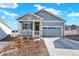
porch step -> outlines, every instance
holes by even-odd
[[[35,35],[34,39],[35,37],[35,39],[39,39],[39,35]]]

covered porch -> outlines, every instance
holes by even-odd
[[[19,36],[23,37],[24,38],[41,38],[42,34],[41,21],[39,20],[33,20],[29,21],[30,20],[26,21],[19,21],[19,27],[18,25],[19,29]]]
[[[42,23],[42,18],[41,18],[38,16],[34,14],[30,13],[26,14],[23,16],[19,18],[18,19],[18,29],[19,33],[18,31],[20,37],[27,38],[41,38],[42,36],[42,27],[41,29]]]

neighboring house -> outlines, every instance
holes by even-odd
[[[65,31],[64,29],[65,33],[64,31],[65,35],[79,35],[79,27],[77,25],[74,30],[73,28],[72,30],[72,25],[66,25],[65,27]]]
[[[19,23],[19,30],[18,28],[19,32],[19,35],[23,37],[27,37],[25,38],[29,37],[36,38],[49,37],[63,37],[64,35],[64,20],[62,20],[62,19],[47,11],[43,9],[39,11],[33,14],[34,13],[29,13],[22,16],[17,19]]]
[[[66,30],[65,30],[64,34],[65,32],[65,36],[68,35],[77,35],[78,34],[76,29],[71,30],[72,29]]]
[[[2,40],[2,39],[7,37],[7,36],[11,34],[11,30],[12,30],[10,26],[6,24],[3,20],[0,20],[0,40]]]

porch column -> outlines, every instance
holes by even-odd
[[[33,39],[34,37],[34,32],[35,28],[34,30],[35,22],[34,20],[33,22]]]
[[[18,22],[18,37],[20,35],[21,31],[21,24],[22,23]]]
[[[19,35],[19,31],[20,33],[19,28],[19,20],[18,23],[18,37]]]
[[[40,21],[40,38],[42,38],[42,21]]]

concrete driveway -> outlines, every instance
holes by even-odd
[[[54,37],[52,38],[43,38],[45,42],[47,48],[50,55],[51,56],[79,56],[79,42],[77,41],[71,40],[66,38]]]

